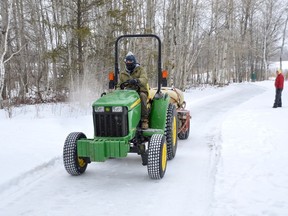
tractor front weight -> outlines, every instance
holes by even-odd
[[[78,157],[90,158],[90,161],[100,162],[104,162],[107,159],[112,157],[113,158],[120,158],[127,157],[127,155],[130,149],[130,146],[128,140],[130,139],[123,137],[125,138],[119,139],[82,139],[77,141],[77,149]]]

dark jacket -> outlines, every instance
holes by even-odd
[[[275,88],[278,89],[283,89],[284,87],[284,77],[282,73],[279,73],[276,78],[275,83]]]
[[[148,85],[147,87],[148,81],[147,74],[143,68],[139,65],[137,65],[131,74],[129,72],[125,71],[121,72],[119,76],[119,81],[117,87],[119,87],[121,83],[122,83],[130,79],[135,79],[139,80],[140,84],[140,92],[143,92],[148,93]]]

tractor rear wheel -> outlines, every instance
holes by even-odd
[[[86,138],[86,134],[79,132],[71,132],[67,137],[64,144],[63,153],[63,158],[64,166],[67,172],[72,175],[77,176],[75,175],[80,175],[84,173],[87,167],[88,163],[89,160],[86,158],[78,157],[77,152],[77,140]]]
[[[148,162],[147,166],[148,170],[148,174],[151,179],[162,179],[165,174],[167,163],[167,146],[165,136],[162,134],[153,134],[151,138],[149,143],[148,154]]]
[[[175,157],[177,149],[178,139],[178,135],[177,137],[178,131],[177,133],[178,128],[177,121],[177,114],[175,105],[171,104],[169,104],[167,112],[166,123],[166,127],[165,132],[167,144],[167,154],[168,160],[172,160]]]

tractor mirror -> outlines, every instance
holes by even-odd
[[[167,70],[163,70],[162,73],[162,85],[163,87],[167,87],[167,83],[168,71]]]
[[[109,89],[114,89],[115,85],[114,74],[113,70],[112,72],[109,72]]]

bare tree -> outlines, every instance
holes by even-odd
[[[53,101],[52,96],[64,99],[70,93],[84,89],[92,95],[107,88],[107,73],[114,69],[114,42],[119,35],[126,34],[152,33],[161,36],[163,51],[162,50],[163,68],[169,71],[169,78],[168,83],[182,89],[188,88],[192,85],[205,83],[221,85],[228,83],[232,80],[237,82],[249,81],[251,73],[256,73],[258,81],[268,77],[268,69],[270,57],[280,54],[280,62],[285,52],[286,30],[288,21],[287,8],[287,0],[227,0],[223,1],[217,0],[150,0],[146,1],[136,0],[119,1],[115,0],[74,0],[70,1],[58,0],[37,1],[33,0],[7,0],[0,3],[1,30],[0,35],[0,104],[7,98],[16,98],[23,102],[28,101],[32,103],[44,101]],[[143,39],[139,40],[124,40],[120,47],[120,58],[124,57],[129,50],[134,52],[141,64],[146,68],[151,77],[150,84],[155,86],[155,70],[157,66],[156,43]],[[81,98],[75,94],[75,99]]]
[[[286,32],[288,20],[288,7],[286,7],[284,13],[286,13],[286,17],[283,31],[282,42],[280,49],[280,68],[282,71],[282,61],[284,49],[285,42],[286,36]]]
[[[5,1],[1,1],[1,19],[2,23],[1,30],[1,36],[0,43],[1,41],[0,52],[0,108],[2,108],[3,104],[3,98],[2,94],[4,87],[4,80],[6,71],[5,70],[5,56],[7,52],[8,48],[8,38],[10,26],[10,22],[12,13],[12,2]]]
[[[1,14],[2,24],[1,29],[0,50],[0,108],[4,107],[3,106],[3,100],[4,100],[3,96],[4,84],[6,72],[5,68],[5,64],[12,59],[14,55],[15,55],[21,51],[22,47],[17,51],[13,53],[8,57],[7,58],[8,48],[8,43],[10,27],[11,22],[12,12],[13,1],[9,1],[2,1],[1,4]]]
[[[277,49],[277,45],[276,42],[282,37],[279,37],[279,32],[281,25],[282,13],[279,11],[281,6],[282,1],[271,0],[267,0],[264,4],[263,11],[262,9],[262,14],[264,22],[262,25],[263,32],[263,40],[262,38],[263,43],[262,56],[263,59],[264,77],[262,78],[267,79],[268,77],[268,60],[271,55],[275,54],[275,50]],[[278,13],[275,12],[277,11]]]

